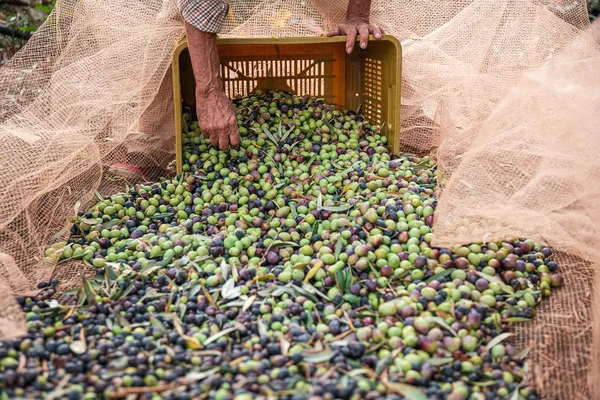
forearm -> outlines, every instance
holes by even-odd
[[[211,33],[203,32],[186,22],[185,25],[189,51],[196,82],[197,94],[209,94],[216,91],[223,91],[222,80],[220,74],[220,65],[218,52],[217,37],[216,33]]]
[[[370,10],[371,6],[371,0],[349,0],[346,16],[346,21],[369,21]]]

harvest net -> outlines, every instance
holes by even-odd
[[[598,322],[592,315],[596,250],[599,246],[600,168],[596,153],[599,142],[600,52],[589,26],[585,3],[567,0],[458,0],[443,3],[418,0],[373,1],[371,20],[403,41],[403,74],[401,148],[435,156],[445,181],[436,216],[435,244],[443,246],[524,236],[540,241],[565,252],[558,258],[567,284],[542,305],[534,322],[517,327],[518,341],[531,347],[532,379],[547,398],[586,399],[600,394],[598,379],[585,380],[599,373],[592,361],[598,359]],[[67,239],[74,204],[91,202],[96,191],[111,193],[123,189],[104,174],[105,168],[132,150],[164,167],[174,155],[170,66],[172,50],[184,31],[175,0],[59,0],[52,15],[21,52],[0,70],[0,181],[4,188],[0,193],[0,314],[0,338],[14,337],[23,333],[26,325],[12,294],[32,293],[40,280],[57,276],[63,290],[79,282],[81,275],[91,272],[79,263],[51,264],[43,261],[48,244]],[[232,1],[223,37],[277,37],[319,35],[344,18],[347,2],[263,0]]]

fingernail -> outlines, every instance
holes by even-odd
[[[349,46],[346,50],[349,55],[352,51],[352,48],[350,47]]]
[[[375,37],[379,39],[379,37],[380,39],[382,35],[380,33],[376,33],[375,36]]]
[[[367,43],[365,42],[361,42],[360,45],[361,48],[364,49],[367,47]]]

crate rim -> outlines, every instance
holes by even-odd
[[[322,35],[320,36],[300,36],[294,37],[272,38],[268,37],[252,38],[222,37],[218,37],[217,41],[219,45],[234,44],[255,44],[259,45],[266,44],[270,44],[274,45],[281,44],[299,44],[322,43],[335,43],[346,42],[346,36],[338,36],[330,37]],[[383,34],[381,39],[375,39],[373,35],[369,35],[369,41],[388,41],[393,43],[398,50],[400,59],[402,56],[402,46],[400,41],[395,36],[387,34]],[[173,55],[177,55],[187,47],[187,40],[185,35],[183,35],[175,47]],[[356,42],[360,40],[357,35]]]

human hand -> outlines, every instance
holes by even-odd
[[[343,35],[347,36],[346,49],[348,55],[353,51],[357,35],[360,35],[360,46],[363,50],[367,47],[370,33],[374,36],[376,40],[380,40],[384,32],[376,24],[371,24],[369,19],[370,15],[371,0],[349,0],[345,22],[335,27],[327,34],[329,37]]]
[[[363,50],[367,47],[370,33],[374,36],[376,40],[380,40],[384,33],[383,29],[379,28],[377,25],[369,23],[368,19],[350,19],[332,29],[327,35],[328,37],[347,35],[346,50],[349,55],[353,51],[357,35],[360,35],[360,46]]]
[[[237,147],[240,143],[240,136],[236,120],[235,110],[232,103],[227,97],[224,92],[215,90],[208,93],[196,93],[196,107],[199,127],[204,136],[210,138],[211,145],[218,146],[221,150],[225,150],[230,147]]]

